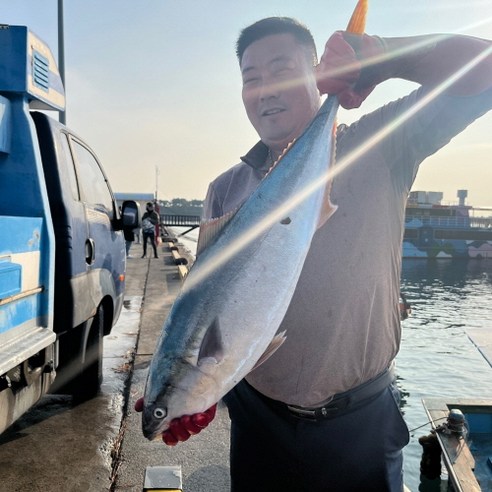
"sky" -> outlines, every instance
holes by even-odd
[[[115,192],[158,193],[158,198],[167,200],[172,198],[203,199],[210,181],[237,162],[257,142],[258,137],[248,120],[241,99],[241,78],[235,54],[235,42],[241,29],[264,17],[275,15],[295,17],[311,28],[320,55],[325,42],[334,31],[345,28],[356,0],[250,0],[246,2],[220,0],[64,0],[65,69],[67,109],[67,125],[90,145],[99,157]],[[443,149],[423,163],[412,190],[439,191],[444,193],[443,203],[456,202],[457,189],[468,189],[468,203],[477,206],[492,206],[492,111],[474,123]],[[370,0],[366,32],[384,37],[409,36],[432,33],[455,33],[492,38],[492,0]],[[57,0],[0,0],[0,23],[27,26],[50,46],[56,58],[58,54],[58,19]],[[339,123],[349,123],[382,105],[411,91],[416,85],[408,82],[393,80],[381,84],[357,110],[340,110],[338,117]]]

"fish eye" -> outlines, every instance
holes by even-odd
[[[166,417],[167,413],[168,412],[164,409],[160,408],[155,408],[153,412],[153,416],[157,419],[162,419]]]

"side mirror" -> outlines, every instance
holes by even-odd
[[[139,204],[132,200],[127,200],[122,203],[121,210],[122,225],[123,229],[127,229],[132,230],[136,228],[140,227],[140,217]]]

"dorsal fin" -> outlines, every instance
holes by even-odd
[[[230,212],[228,212],[221,216],[214,218],[201,220],[197,247],[196,256],[198,256],[205,248],[211,244],[215,237],[219,235],[224,228],[231,220],[240,208],[241,208],[242,204]],[[262,179],[266,178],[278,163],[286,154],[295,142],[295,139],[287,145],[280,155],[268,170]]]
[[[198,256],[200,252],[204,250],[223,229],[230,221],[235,214],[237,210],[236,209],[219,217],[201,221],[198,241],[196,255]]]

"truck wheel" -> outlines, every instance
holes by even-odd
[[[103,340],[104,326],[104,311],[101,305],[92,321],[88,337],[86,349],[86,354],[80,375],[76,378],[76,382],[73,386],[73,399],[79,401],[84,401],[97,395],[102,383]]]

